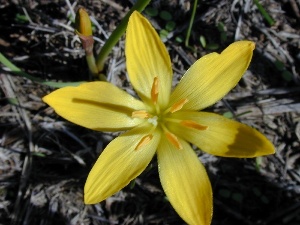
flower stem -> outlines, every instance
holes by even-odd
[[[96,65],[95,60],[93,53],[91,54],[86,54],[86,59],[90,72],[94,75],[92,76],[97,76],[98,74],[98,69]]]
[[[108,56],[112,49],[116,44],[124,33],[126,29],[128,21],[129,18],[133,11],[135,11],[135,10],[140,12],[149,4],[150,0],[137,0],[135,4],[121,21],[119,25],[117,27],[112,33],[101,49],[97,57],[96,62],[97,67],[99,72],[103,72],[104,64]]]
[[[96,77],[98,76],[98,69],[95,62],[95,58],[93,52],[94,44],[94,40],[92,35],[86,36],[79,33],[77,33],[82,43],[82,46],[85,51],[86,59],[88,66],[89,69],[93,76]]]
[[[196,12],[198,1],[199,0],[194,0],[194,4],[192,13],[189,25],[186,36],[185,42],[185,46],[188,47],[189,47],[189,40],[191,32],[192,27],[194,22]]]

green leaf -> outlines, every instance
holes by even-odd
[[[183,38],[181,36],[177,36],[175,39],[176,42],[181,43],[183,42]]]
[[[172,20],[172,16],[168,11],[162,10],[164,11],[161,11],[159,15],[161,19],[166,20],[164,21],[168,21]]]
[[[275,66],[279,71],[283,71],[285,68],[285,66],[283,62],[278,60],[276,60],[274,64],[275,64]]]
[[[273,19],[267,12],[259,2],[258,0],[254,0],[254,3],[257,7],[260,12],[264,18],[268,23],[270,26],[274,25],[275,21]]]
[[[288,82],[293,80],[293,74],[290,72],[286,70],[285,70],[281,73],[281,77],[282,76],[284,80],[288,81]]]
[[[229,111],[228,111],[224,113],[223,112],[223,116],[229,119],[232,119],[233,118],[233,114]]]
[[[18,105],[19,103],[17,99],[15,98],[7,98],[8,103],[14,105]]]
[[[163,29],[161,31],[160,29],[159,35],[160,33],[160,37],[163,41],[167,40],[167,38],[169,34],[169,32],[167,30]]]
[[[116,28],[111,34],[108,39],[102,47],[99,53],[96,58],[96,64],[99,72],[102,72],[104,68],[105,63],[108,56],[111,52],[112,50],[118,42],[121,37],[122,37],[126,30],[129,18],[134,11],[137,11],[142,12],[147,6],[150,2],[150,0],[136,0],[134,4],[124,17],[122,19],[118,26]]]
[[[221,42],[226,42],[227,38],[227,34],[225,32],[221,32],[220,36],[221,40]]]
[[[59,88],[69,86],[77,86],[86,81],[74,82],[61,82],[45,81],[39,78],[34,77],[30,75],[23,71],[6,58],[1,52],[0,54],[0,62],[5,66],[13,73],[19,76],[24,77],[38,83],[50,86],[51,87]]]
[[[130,181],[129,185],[130,189],[133,189],[134,188],[136,183],[135,180],[134,178],[134,180]]]
[[[201,44],[203,48],[206,48],[206,40],[204,36],[202,35],[201,34],[199,39]]]
[[[217,24],[217,27],[219,31],[220,32],[224,32],[225,30],[225,28],[224,23],[220,22]]]
[[[219,47],[219,44],[215,43],[209,43],[211,44],[207,44],[206,47],[207,49],[211,50],[215,50],[219,49],[220,45]]]
[[[17,22],[26,23],[24,22],[29,22],[28,17],[25,15],[17,13],[15,19]]]
[[[157,9],[152,7],[149,7],[145,9],[145,13],[149,16],[152,17],[154,17],[158,15],[158,10]]]
[[[176,23],[173,21],[168,21],[165,27],[166,30],[169,31],[173,31],[176,26]]]
[[[32,155],[39,157],[45,157],[47,156],[43,153],[39,152],[33,152]]]
[[[262,161],[263,163],[263,158],[261,157],[257,157],[255,160],[256,164],[255,164],[257,171],[259,171],[261,167]]]

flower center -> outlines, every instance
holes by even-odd
[[[151,124],[156,127],[158,124],[158,120],[157,122],[158,118],[159,117],[155,116],[150,118],[147,120],[150,124]]]
[[[209,127],[200,124],[192,120],[178,119],[169,118],[169,115],[182,109],[184,105],[188,102],[188,98],[183,98],[164,111],[162,113],[158,103],[159,89],[159,81],[158,77],[154,77],[154,78],[151,90],[151,102],[155,108],[155,112],[151,113],[145,110],[139,110],[132,112],[132,117],[135,118],[145,119],[145,122],[150,123],[153,127],[149,133],[149,134],[145,136],[140,140],[135,149],[137,150],[150,143],[153,136],[152,132],[156,129],[160,129],[170,143],[178,149],[182,149],[183,148],[180,140],[174,133],[170,132],[166,125],[166,122],[170,123],[175,123],[179,125],[179,126],[183,126],[192,129],[201,130],[205,130]]]

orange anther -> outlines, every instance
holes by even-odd
[[[135,118],[139,118],[143,119],[151,117],[150,116],[150,115],[147,111],[143,110],[140,110],[132,112],[132,117]]]
[[[184,104],[188,102],[188,99],[184,98],[186,99],[182,99],[171,106],[170,111],[172,113],[173,113],[179,110],[183,107]]]
[[[209,127],[208,126],[202,125],[191,120],[184,120],[180,122],[180,124],[186,127],[193,128],[199,130],[205,130]]]
[[[170,132],[166,131],[165,130],[165,134],[167,138],[176,148],[182,150],[180,149],[184,149],[183,148],[177,137],[177,136]]]
[[[154,77],[154,80],[152,85],[151,94],[151,99],[154,104],[158,103],[157,102],[159,90],[158,85],[159,84],[158,77]]]
[[[137,150],[146,145],[152,140],[153,136],[154,135],[150,134],[148,135],[147,135],[142,138],[141,139],[135,148],[135,150]]]

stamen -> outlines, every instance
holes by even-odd
[[[180,150],[183,149],[183,148],[177,137],[177,136],[170,132],[166,131],[165,130],[165,134],[167,138],[176,148]]]
[[[183,106],[185,104],[188,102],[188,99],[184,98],[186,99],[182,99],[171,106],[169,110],[172,114],[173,113],[180,110]]]
[[[146,111],[144,110],[140,110],[132,112],[132,117],[135,118],[142,118],[140,119],[150,118],[151,115]]]
[[[138,150],[142,147],[146,145],[152,140],[153,136],[154,135],[150,134],[145,136],[139,141],[139,142],[135,148],[135,150]]]
[[[154,104],[158,103],[157,102],[159,90],[158,85],[159,84],[158,77],[154,77],[154,80],[152,85],[151,94],[151,99]]]
[[[208,126],[202,125],[191,120],[184,120],[180,122],[180,124],[186,127],[193,128],[199,130],[205,130],[209,127]]]

